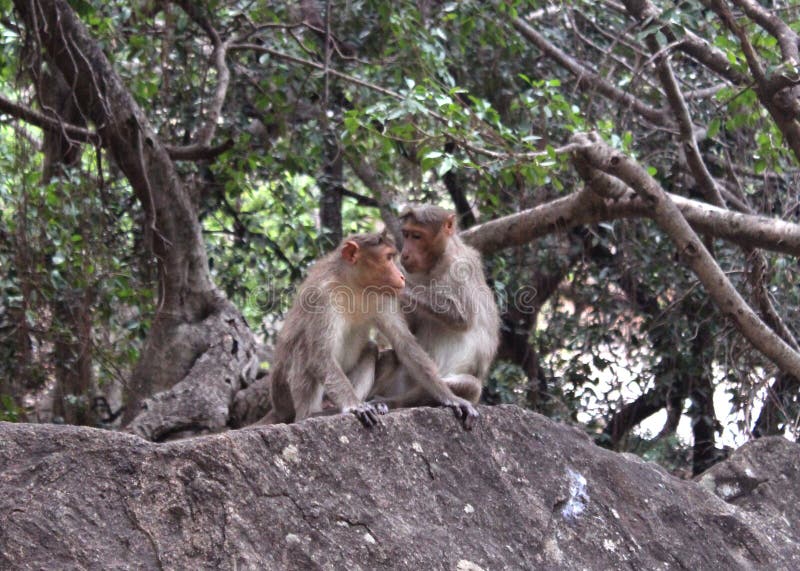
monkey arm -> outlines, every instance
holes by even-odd
[[[470,325],[470,316],[456,292],[447,292],[446,288],[440,287],[431,288],[420,285],[415,285],[411,288],[407,288],[402,294],[403,298],[404,310],[412,312],[421,312],[424,316],[439,322],[452,330],[464,331],[468,330]]]
[[[363,403],[356,393],[350,381],[336,360],[325,360],[323,376],[325,393],[343,413],[353,413],[365,427],[369,428],[378,424],[378,416],[388,412],[388,407],[384,404]]]
[[[356,407],[361,401],[358,397],[350,381],[335,358],[326,359],[319,365],[324,383],[324,389],[327,396],[340,410],[344,411],[349,408]]]
[[[451,408],[459,419],[463,420],[466,429],[470,430],[479,417],[479,413],[469,401],[454,394],[448,385],[440,378],[437,366],[417,342],[396,306],[392,306],[389,310],[379,314],[376,324],[379,330],[390,342],[398,359],[413,381],[430,394],[433,399],[441,405]]]

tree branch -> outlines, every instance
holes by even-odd
[[[723,207],[724,203],[718,187],[702,159],[695,135],[689,110],[671,67],[667,53],[663,53],[655,32],[648,35],[645,39],[648,48],[655,57],[657,74],[679,127],[680,136],[687,161],[694,178],[707,201],[717,206]],[[625,0],[625,4],[631,15],[641,23],[651,20],[658,21],[661,12],[648,0]]]
[[[7,99],[0,94],[0,112],[21,120],[47,131],[59,132],[76,143],[90,143],[96,145],[101,143],[100,135],[95,131],[68,123]],[[194,145],[182,146],[164,145],[172,160],[182,160],[191,161],[212,159],[230,149],[234,143],[229,139],[224,142],[215,146]]]
[[[726,27],[737,36],[752,75],[756,83],[756,93],[760,101],[770,114],[796,158],[800,161],[800,123],[796,118],[800,110],[800,103],[794,89],[783,88],[776,92],[776,85],[780,85],[767,76],[745,31],[735,20],[728,7],[722,0],[702,0],[703,4],[713,10],[720,18]],[[796,60],[787,62],[796,65]]]
[[[574,137],[575,142],[583,145],[583,149],[575,153],[575,160],[583,160],[595,168],[620,179],[633,189],[650,207],[649,217],[672,239],[686,263],[695,274],[719,309],[729,318],[744,337],[765,356],[775,363],[781,370],[800,378],[800,354],[789,345],[767,326],[744,300],[697,236],[670,197],[642,167],[605,144],[596,136],[579,134]]]
[[[783,20],[760,5],[752,0],[732,0],[734,4],[743,10],[748,17],[778,40],[783,59],[796,64],[800,63],[800,59],[798,54],[800,38]]]
[[[217,84],[213,98],[206,113],[205,123],[198,129],[196,147],[208,147],[215,133],[227,93],[230,81],[230,71],[225,60],[230,40],[223,42],[218,33],[202,9],[196,4],[188,0],[178,0],[177,3],[191,19],[197,23],[208,35],[214,48],[211,58],[217,73]]]
[[[379,180],[379,177],[373,166],[364,158],[356,158],[351,153],[347,153],[345,157],[350,167],[356,175],[362,182],[372,193],[376,201],[384,223],[394,239],[399,248],[402,244],[402,235],[399,222],[391,207],[391,202],[386,198],[393,196],[394,192]]]
[[[544,55],[550,58],[577,78],[578,88],[595,90],[604,96],[619,103],[623,106],[631,109],[637,114],[658,125],[664,126],[668,124],[664,111],[654,108],[627,92],[619,89],[595,73],[576,61],[554,45],[527,23],[519,17],[511,17],[510,21],[513,26],[524,37],[542,51]]]
[[[557,231],[564,231],[580,225],[620,219],[647,217],[651,207],[629,189],[619,200],[590,201],[584,193],[578,192],[514,214],[489,221],[461,232],[462,238],[486,255],[511,247],[524,244]],[[800,225],[774,218],[739,213],[715,207],[706,203],[667,193],[669,198],[673,201],[691,226],[698,232],[720,238],[739,245],[756,247],[800,257]],[[618,188],[622,182],[614,178]]]
[[[0,93],[0,112],[25,121],[44,130],[61,132],[66,138],[70,138],[76,142],[86,142],[94,144],[98,144],[100,139],[97,132],[81,127],[69,124],[62,121],[58,118],[51,117],[40,112],[29,108],[23,105],[12,101],[4,97]]]

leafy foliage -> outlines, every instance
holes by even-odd
[[[329,23],[322,3],[210,2],[197,9],[224,41],[236,37],[241,46],[228,48],[227,63],[231,77],[215,142],[232,139],[234,146],[213,160],[179,163],[182,177],[191,182],[216,283],[233,300],[266,342],[272,340],[295,286],[326,246],[320,231],[319,206],[330,160],[325,135],[333,132],[338,159],[343,160],[343,232],[373,229],[382,215],[373,205],[383,200],[389,212],[408,199],[457,205],[464,201],[483,222],[576,192],[582,185],[562,148],[573,133],[591,130],[644,165],[668,192],[698,197],[674,123],[655,124],[630,105],[603,95],[597,84],[580,84],[567,63],[544,51],[512,25],[518,15],[570,61],[653,110],[669,108],[644,41],[654,36],[669,56],[699,138],[704,161],[726,190],[755,212],[797,221],[797,161],[753,85],[736,85],[677,48],[684,38],[701,37],[729,63],[730,73],[750,74],[740,39],[700,2],[657,2],[659,17],[634,25],[629,15],[586,0],[563,6],[522,0],[489,8],[482,2],[391,3],[374,0],[332,2]],[[715,311],[693,275],[676,261],[675,246],[649,224],[623,219],[569,232],[557,231],[533,244],[486,257],[490,280],[505,305],[504,334],[524,342],[533,358],[515,356],[510,348],[492,371],[487,399],[534,407],[552,416],[580,423],[592,434],[601,433],[628,402],[652,394],[699,401],[697,379],[709,379],[719,394],[727,391],[738,433],[747,434],[775,371]],[[54,308],[60,299],[80,297],[91,311],[91,360],[100,384],[128,376],[157,307],[158,282],[142,228],[143,219],[125,181],[103,156],[86,147],[81,164],[45,186],[40,181],[41,152],[19,135],[22,123],[7,120],[0,130],[0,333],[0,376],[25,379],[21,386],[6,380],[0,391],[13,392],[16,401],[53,381],[53,342],[73,334],[74,324],[59,318]],[[202,125],[219,79],[205,27],[173,3],[71,1],[167,144],[190,144]],[[0,27],[0,92],[35,107],[36,100],[18,73],[28,65],[19,28],[10,20]],[[769,253],[764,286],[792,332],[798,322],[797,274],[793,260]],[[743,17],[746,35],[768,71],[793,74],[772,35]],[[713,252],[741,292],[751,291],[744,251],[717,242]],[[677,464],[687,461],[683,440],[651,435],[630,447]],[[367,158],[390,195],[369,187],[348,165]],[[800,30],[798,8],[778,1],[780,18]],[[782,423],[790,428],[797,412],[794,396],[786,401]],[[517,292],[539,287],[540,295],[520,306]],[[11,2],[0,0],[0,13],[11,13]]]

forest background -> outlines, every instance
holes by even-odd
[[[397,209],[410,201],[442,204],[456,210],[465,240],[480,250],[503,317],[501,348],[483,396],[484,403],[513,403],[582,427],[603,446],[636,452],[681,474],[698,473],[726,455],[727,446],[772,433],[796,437],[800,417],[800,366],[798,301],[800,110],[800,9],[794,2],[745,0],[514,2],[259,1],[180,1],[0,0],[0,420],[85,424],[130,430],[152,440],[241,426],[263,413],[270,346],[307,266],[348,233],[384,226],[397,235]]]

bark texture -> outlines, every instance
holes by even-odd
[[[743,448],[701,480],[706,486],[672,477],[657,466],[594,446],[582,432],[515,407],[482,407],[481,425],[466,433],[449,411],[421,408],[389,414],[375,430],[365,430],[352,415],[320,418],[288,426],[256,427],[156,446],[129,435],[86,428],[0,423],[0,569],[18,569],[382,569],[486,569],[796,569],[800,564],[800,521],[797,510],[800,449],[797,445],[778,438],[762,439]]]
[[[95,124],[100,139],[129,181],[146,215],[145,234],[159,265],[159,307],[143,353],[127,387],[125,424],[141,413],[140,404],[147,396],[175,387],[172,393],[160,395],[148,403],[141,417],[131,424],[131,430],[145,437],[159,438],[190,425],[212,430],[225,426],[233,394],[254,375],[255,340],[240,314],[221,294],[211,279],[199,221],[189,195],[175,168],[167,150],[96,42],[65,0],[16,0],[14,4],[31,39],[41,45],[48,63],[61,72],[81,113]],[[178,402],[189,386],[201,387],[200,392],[185,402]],[[200,144],[208,144],[208,137],[200,133]]]

